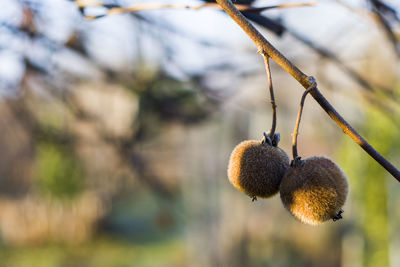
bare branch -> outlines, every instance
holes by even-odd
[[[118,14],[135,12],[148,10],[165,9],[191,9],[196,10],[204,8],[214,8],[221,9],[218,3],[206,3],[198,5],[167,4],[147,3],[136,4],[129,7],[123,7],[116,5],[107,5],[103,3],[91,0],[75,0],[75,3],[81,11],[85,8],[90,7],[104,7],[108,9],[106,13],[101,15],[93,16],[82,14],[88,19],[95,19],[110,15],[114,15]],[[312,6],[316,3],[295,3],[291,4],[276,5],[261,7],[252,7],[248,5],[237,4],[235,5],[238,10],[243,11],[258,13],[266,10],[307,6]]]
[[[384,15],[381,11],[383,2],[382,4],[380,1],[374,0],[369,0],[370,4],[371,4],[372,8],[371,8],[374,15],[376,16],[378,24],[382,27],[385,32],[387,36],[387,37],[393,46],[395,52],[398,58],[400,58],[400,45],[399,41],[396,36],[391,27],[388,20],[386,19]],[[383,7],[387,8],[389,7],[385,5]],[[394,9],[393,12],[395,12]]]
[[[277,5],[262,7],[258,7],[244,6],[246,7],[242,9],[238,8],[239,11],[247,11],[252,12],[259,13],[266,10],[273,9],[291,8],[296,7],[315,6],[316,4],[316,2],[311,2],[309,3],[297,3],[287,4]],[[239,5],[234,5],[237,6]]]
[[[395,50],[396,56],[400,58],[400,43],[397,37],[390,24],[390,19],[391,19],[399,23],[400,19],[395,9],[386,4],[379,0],[366,0],[371,6],[370,10],[366,11],[364,10],[360,11],[339,0],[335,0],[335,2],[350,11],[362,18],[368,20],[369,22],[372,21],[382,27],[389,40],[393,46],[394,50]]]
[[[226,12],[246,33],[253,41],[256,45],[260,54],[265,55],[270,57],[282,67],[287,72],[293,77],[305,88],[309,88],[314,80],[310,78],[300,70],[285,57],[274,47],[261,34],[235,7],[230,0],[216,0]],[[344,132],[344,133],[348,135],[373,158],[400,182],[400,171],[387,160],[378,152],[356,131],[344,119],[333,107],[321,93],[317,88],[311,92],[313,97],[331,118],[331,119],[335,121]]]

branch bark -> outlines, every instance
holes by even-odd
[[[287,72],[301,84],[305,89],[309,88],[314,81],[314,78],[310,77],[305,74],[292,63],[273,46],[235,7],[230,0],[216,0],[217,2],[228,15],[241,27],[257,46],[258,52],[264,56],[268,56],[276,62]],[[396,179],[400,182],[400,171],[386,159],[377,151],[355,130],[344,119],[334,108],[321,93],[317,88],[311,92],[310,92],[312,96],[338,126],[342,129],[344,133],[351,137],[354,141],[382,166]]]

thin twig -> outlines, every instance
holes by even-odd
[[[399,59],[400,57],[400,45],[399,41],[387,20],[381,12],[379,8],[379,2],[371,0],[370,1],[371,6],[372,4],[372,11],[375,16],[376,16],[377,20],[380,25],[384,30],[387,36],[387,37],[392,45],[396,54]]]
[[[364,10],[360,11],[339,0],[335,0],[335,2],[352,12],[356,14],[364,19],[367,19],[374,22],[382,27],[393,47],[397,57],[400,57],[400,43],[395,33],[390,24],[389,20],[390,18],[396,21],[396,22],[400,22],[400,18],[395,9],[379,0],[366,0],[370,5],[370,9],[366,13]]]
[[[297,141],[298,131],[301,119],[303,109],[305,101],[305,99],[308,93],[315,89],[317,85],[315,81],[303,94],[301,98],[299,109],[298,113],[297,118],[292,136],[292,149],[293,159],[294,161],[297,157],[298,159],[297,145]]]
[[[246,33],[253,41],[262,55],[266,55],[270,57],[282,67],[287,72],[293,77],[305,88],[309,88],[313,81],[293,64],[265,39],[257,29],[249,22],[246,19],[235,7],[230,0],[216,0],[224,10]],[[400,171],[371,146],[358,132],[353,129],[333,107],[316,87],[311,93],[312,96],[331,118],[331,119],[335,121],[344,132],[344,133],[348,135],[373,158],[400,182]]]
[[[270,94],[270,100],[272,108],[272,124],[271,129],[269,133],[269,137],[273,140],[276,128],[276,109],[277,107],[275,103],[274,91],[273,88],[272,79],[269,61],[269,57],[268,56],[264,56],[264,60],[266,69],[268,82],[268,86]]]
[[[389,14],[395,21],[400,22],[399,17],[394,9],[378,0],[366,0],[371,2],[371,10],[366,11],[357,9],[339,0],[334,0],[336,3],[369,23],[372,22],[381,25],[387,35],[388,39],[392,44],[395,50],[397,57],[400,57],[400,43],[386,18]],[[387,97],[394,97],[385,92],[389,91],[381,86],[368,85],[368,82],[359,75],[351,70],[351,69],[340,63],[339,58],[332,60],[335,62],[337,60],[338,66],[349,72],[350,76],[352,76],[359,84],[368,89],[375,87],[377,91],[381,91],[386,93]]]
[[[266,10],[272,9],[276,9],[289,8],[298,7],[315,6],[316,4],[316,2],[312,2],[308,3],[296,3],[288,4],[276,5],[261,7],[257,7],[245,6],[245,8],[241,9],[238,8],[239,11],[247,11],[252,12],[259,13]]]
[[[222,9],[217,3],[206,3],[198,5],[167,4],[147,3],[136,4],[129,7],[123,7],[116,5],[107,5],[103,3],[91,0],[75,0],[75,4],[82,10],[88,7],[104,7],[108,9],[108,11],[101,15],[92,16],[83,14],[88,19],[95,19],[110,15],[142,11],[146,10],[167,9],[191,9],[196,10],[204,8],[213,8]],[[278,5],[269,6],[261,7],[252,7],[248,5],[237,4],[235,5],[238,10],[243,11],[258,13],[266,10],[273,9],[290,8],[295,7],[312,6],[316,4],[313,2],[311,3],[298,3]]]

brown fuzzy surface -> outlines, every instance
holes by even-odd
[[[242,142],[235,147],[231,154],[227,171],[229,180],[234,187],[250,196],[254,196],[266,198],[270,197],[278,192],[280,183],[286,171],[289,167],[289,156],[280,148],[262,144],[261,141],[249,140]]]
[[[284,206],[294,217],[307,224],[316,225],[333,218],[339,211],[344,204],[346,200],[348,192],[348,183],[345,175],[338,165],[328,158],[320,156],[317,156],[304,159],[304,165],[290,168],[282,180],[280,187],[280,195]]]

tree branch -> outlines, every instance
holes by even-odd
[[[387,36],[387,37],[393,46],[395,52],[398,58],[400,58],[400,45],[399,41],[396,36],[391,27],[388,20],[385,18],[384,14],[381,10],[387,11],[389,7],[385,5],[381,2],[377,0],[369,0],[373,14],[376,16],[378,22],[384,30]],[[393,9],[391,10],[395,12]],[[396,15],[396,13],[393,14]]]
[[[113,4],[109,5],[99,2],[91,0],[73,0],[82,13],[84,8],[91,7],[103,7],[108,9],[107,12],[101,15],[93,16],[82,14],[88,19],[95,19],[110,15],[114,15],[118,14],[135,12],[147,10],[166,9],[191,9],[196,10],[204,8],[214,8],[221,9],[218,3],[206,3],[198,5],[167,4],[147,3],[136,4],[128,7],[122,7],[118,5]],[[243,11],[258,13],[267,10],[272,9],[287,8],[307,6],[312,6],[316,3],[294,3],[292,4],[288,4],[276,5],[261,7],[252,7],[248,5],[236,4],[235,6],[238,10]]]
[[[230,0],[216,0],[217,2],[222,8],[246,33],[253,41],[256,45],[260,54],[271,57],[276,62],[287,72],[293,77],[305,88],[309,88],[314,81],[313,77],[309,77],[300,70],[285,57],[270,43],[261,34],[235,7]],[[378,152],[355,130],[343,118],[333,107],[316,87],[311,93],[312,96],[331,118],[333,120],[337,123],[344,133],[348,135],[395,178],[400,182],[400,171],[387,160]]]

